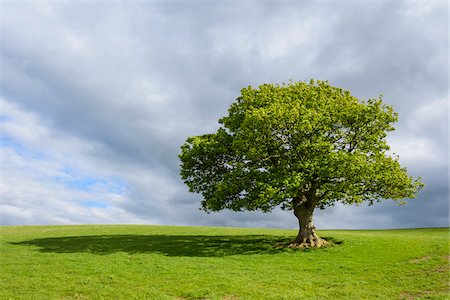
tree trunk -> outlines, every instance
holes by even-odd
[[[316,234],[315,229],[313,222],[313,213],[315,206],[314,201],[307,201],[294,207],[294,215],[298,218],[299,224],[299,231],[297,236],[291,245],[297,248],[322,247],[328,244],[328,242],[322,239]]]

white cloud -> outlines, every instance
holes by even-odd
[[[448,114],[448,102],[446,98],[433,101],[429,101],[412,110],[411,114],[405,117],[404,124],[399,130],[390,135],[389,142],[391,146],[391,151],[399,155],[401,162],[408,166],[410,166],[417,170],[436,170],[448,167]]]
[[[2,149],[2,174],[1,221],[7,223],[139,223],[295,227],[296,221],[292,214],[277,211],[271,214],[225,212],[208,215],[198,211],[200,195],[189,195],[178,174],[180,146],[188,136],[212,132],[241,88],[266,82],[285,82],[290,80],[326,79],[359,95],[375,97],[381,92],[400,113],[399,129],[389,138],[393,148],[407,167],[431,182],[438,182],[448,165],[446,136],[448,132],[447,115],[447,82],[442,78],[446,72],[447,46],[441,25],[448,21],[439,6],[415,7],[397,3],[348,3],[342,4],[282,1],[197,3],[188,4],[177,3],[2,3],[0,65],[0,98]],[[353,213],[353,208],[330,208],[329,214],[317,213],[317,224],[327,227],[361,227],[365,219],[368,226],[380,226],[379,220],[396,224],[397,211],[381,205],[381,210],[361,210],[361,218]],[[426,191],[438,203],[447,203],[441,196],[445,193],[441,184]],[[386,217],[368,216],[374,211],[386,213]],[[411,205],[411,215],[420,208]]]
[[[0,135],[2,139],[2,144],[0,149],[1,165],[0,173],[2,179],[0,185],[1,194],[0,205],[0,222],[4,224],[38,224],[91,223],[132,222],[141,223],[145,221],[121,209],[117,206],[128,200],[126,181],[122,178],[121,174],[106,168],[104,162],[96,161],[90,154],[96,146],[76,138],[65,135],[58,131],[46,126],[44,121],[34,114],[23,110],[4,99],[0,99],[0,111],[8,117],[1,120]],[[91,201],[100,201],[105,203],[104,207],[93,207],[85,204]]]

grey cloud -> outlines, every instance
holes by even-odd
[[[355,227],[400,226],[427,224],[444,224],[448,211],[448,189],[444,181],[448,167],[448,129],[441,126],[447,123],[448,115],[433,110],[447,95],[447,24],[446,3],[434,2],[427,7],[407,2],[347,2],[343,3],[282,1],[233,1],[205,2],[164,1],[151,3],[95,3],[1,4],[7,13],[0,21],[1,50],[0,73],[1,96],[38,114],[57,130],[95,145],[89,152],[83,152],[80,158],[102,167],[107,172],[122,174],[129,184],[128,200],[114,206],[139,220],[164,224],[296,227],[296,222],[290,213],[277,211],[272,214],[223,212],[207,215],[197,210],[200,200],[199,195],[189,195],[178,175],[178,148],[188,136],[211,132],[218,128],[217,119],[224,115],[242,87],[270,82],[285,82],[289,80],[328,79],[331,83],[350,90],[358,97],[369,98],[384,94],[386,102],[393,104],[400,114],[398,129],[391,137],[396,152],[404,156],[408,168],[431,184],[407,207],[394,207],[384,203],[368,208],[333,208],[316,214],[318,223],[326,227]],[[419,142],[435,155],[433,164],[417,151]],[[421,220],[417,215],[423,210],[436,219],[432,222]]]

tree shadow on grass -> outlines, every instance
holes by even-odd
[[[170,256],[207,257],[220,257],[234,255],[271,254],[282,252],[287,250],[277,248],[276,244],[281,241],[287,241],[284,237],[265,235],[255,235],[205,236],[197,235],[193,236],[187,235],[98,235],[94,236],[75,236],[65,237],[43,238],[13,243],[15,245],[38,247],[40,252],[66,253],[90,253],[100,255],[106,255],[121,252],[125,252],[130,254],[143,253],[159,253],[163,255]]]

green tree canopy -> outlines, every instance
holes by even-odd
[[[228,209],[236,211],[249,210],[260,210],[267,213],[277,206],[292,210],[299,220],[300,230],[295,242],[307,246],[320,246],[324,243],[315,233],[312,218],[314,207],[325,208],[339,201],[345,204],[357,204],[367,201],[371,204],[382,199],[394,199],[413,198],[423,185],[420,181],[409,176],[406,169],[401,167],[397,156],[390,153],[386,138],[387,132],[394,130],[393,125],[399,118],[391,106],[383,104],[381,97],[377,99],[361,100],[351,95],[348,91],[332,86],[328,82],[311,80],[309,84],[305,82],[293,82],[281,85],[265,84],[256,89],[249,86],[241,90],[241,94],[229,108],[228,115],[219,120],[221,126],[216,133],[189,137],[182,147],[181,160],[181,175],[191,191],[203,194],[202,208],[207,212]]]

